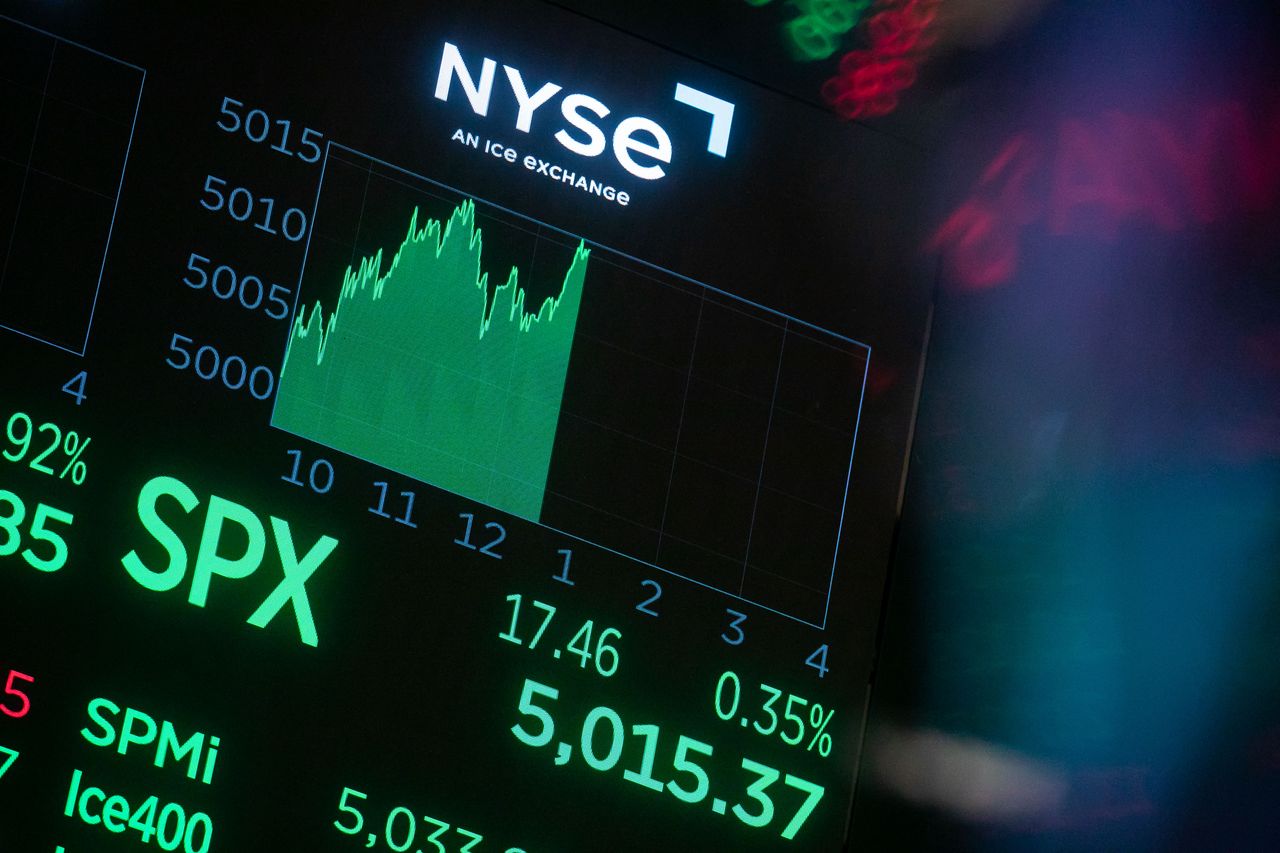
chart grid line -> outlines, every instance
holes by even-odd
[[[867,343],[807,321],[795,316],[698,280],[612,247],[542,221],[495,202],[480,198],[450,185],[416,173],[397,165],[330,140],[328,150],[339,149],[388,169],[408,175],[417,180],[434,185],[453,193],[481,201],[487,206],[523,220],[534,223],[577,241],[582,240],[643,267],[652,269],[697,287],[752,307],[764,312],[826,335],[863,348],[870,354],[872,347]],[[347,164],[359,168],[359,164],[351,160],[345,160]],[[326,156],[334,156],[327,151]]]
[[[16,80],[6,81],[39,97],[26,164],[6,156],[2,161],[24,171],[14,210],[14,221],[0,273],[0,292],[10,280],[15,238],[22,221],[30,177],[34,175],[111,205],[100,243],[93,241],[96,277],[82,281],[83,301],[77,303],[84,312],[83,330],[67,330],[60,336],[48,329],[24,328],[21,319],[0,322],[1,329],[79,357],[87,353],[101,293],[138,122],[147,75],[146,69],[136,64],[5,15],[0,15],[0,22],[49,42],[49,59],[43,83],[39,88]],[[88,186],[35,166],[36,153],[47,127],[45,107],[50,104],[57,105],[122,131],[126,126],[128,130],[118,162],[118,173],[111,177],[115,195]],[[121,104],[127,112],[114,115],[50,93],[50,84],[58,62],[66,60],[69,51],[77,51],[138,74],[136,85],[129,81],[128,100]]]
[[[780,383],[787,336],[786,328],[784,328],[779,347],[773,392],[765,434],[754,498],[751,522],[748,528],[748,535],[739,587],[740,594],[745,587],[746,577],[750,564],[751,548],[759,506],[759,501],[767,458],[769,438],[772,428],[778,389]]]
[[[674,445],[671,450],[672,460],[667,479],[667,486],[654,555],[654,561],[660,559],[662,541],[666,531],[666,521],[670,503],[671,492],[677,463],[680,457],[679,443],[687,410],[689,390],[691,386],[697,355],[697,346],[705,304],[705,296],[700,299],[697,317],[695,321],[693,338],[688,365],[686,372],[680,414],[675,437]]]
[[[516,221],[496,220],[506,226],[533,236],[535,247],[541,234],[558,235],[605,251],[606,255],[595,255],[596,260],[631,274],[640,275],[659,285],[687,285],[698,288],[699,309],[693,328],[690,352],[675,429],[675,445],[670,451],[671,463],[666,480],[653,560],[648,560],[588,536],[572,533],[558,525],[535,518],[524,517],[538,526],[625,558],[631,561],[823,631],[828,621],[836,569],[839,562],[858,432],[865,397],[871,348],[868,344],[840,334],[675,272],[510,209],[475,197],[448,185],[329,140],[317,185],[315,202],[295,296],[293,319],[295,323],[305,304],[302,292],[317,232],[317,216],[332,162],[365,172],[365,192],[360,204],[362,222],[368,199],[368,183],[374,175],[412,191],[423,192],[445,204],[448,198],[430,192],[429,187],[482,203],[486,210],[508,215]],[[731,471],[680,451],[700,339],[705,319],[705,305],[713,295],[715,304],[735,314],[781,331],[774,379],[769,401],[764,443],[756,475],[746,538],[746,551],[740,559],[739,582],[736,592],[660,564],[663,541],[669,540],[735,561],[739,560],[667,530],[678,459],[687,458],[732,478],[750,482]],[[838,513],[832,506],[830,511],[836,522],[835,541],[825,591],[752,562],[754,536],[762,495],[767,491],[826,512],[828,508],[774,487],[765,487],[764,478],[782,377],[786,340],[791,334],[837,354],[857,358],[862,364],[852,432],[837,428],[829,417],[821,420],[810,417],[803,411],[786,410],[790,416],[849,439],[849,453]],[[746,576],[753,571],[777,578],[796,587],[823,595],[821,620],[786,612],[746,593]],[[553,489],[548,485],[547,494],[578,504],[594,512],[602,512],[628,524],[638,526],[635,521]],[[763,396],[708,379],[708,386],[763,404]],[[645,440],[565,409],[561,414],[638,441]],[[478,498],[427,480],[442,491],[474,500]],[[600,341],[606,345],[642,359],[647,357],[608,341]],[[307,438],[305,433],[274,423],[277,430]],[[637,270],[619,266],[610,255],[641,267]],[[671,284],[643,272],[647,269],[674,279]],[[413,477],[417,476],[394,466],[375,462],[389,469]],[[853,346],[854,350],[842,350],[834,341]],[[667,363],[648,359],[653,364],[663,368],[671,367]],[[279,394],[273,407],[273,422],[279,405]],[[333,243],[332,238],[321,234],[322,239]],[[486,222],[493,214],[485,214]],[[760,314],[748,313],[748,308]],[[354,458],[366,458],[359,453]]]
[[[23,178],[19,192],[16,208],[20,213],[25,197],[40,131],[48,89],[56,57],[57,41],[55,40],[51,49],[45,73],[45,78],[41,94],[40,102],[33,128],[31,141],[28,147],[27,162],[22,164]],[[3,292],[13,248],[14,240],[21,220],[20,214],[14,218],[6,250],[4,266],[0,269],[0,293]]]

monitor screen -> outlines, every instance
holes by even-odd
[[[839,850],[846,839],[880,613],[929,318],[931,274],[914,266],[920,239],[907,192],[920,156],[909,144],[571,11],[531,0],[370,5],[12,4],[0,22],[0,89],[6,106],[0,169],[0,848],[24,851],[464,851]]]

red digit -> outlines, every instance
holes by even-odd
[[[30,712],[30,700],[26,694],[14,686],[15,679],[33,683],[34,677],[15,671],[10,671],[6,681],[4,691],[4,695],[17,697],[20,706],[18,710],[13,710],[6,705],[0,703],[0,711],[11,718],[22,718]]]

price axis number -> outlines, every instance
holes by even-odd
[[[294,157],[307,164],[316,164],[322,156],[323,135],[315,129],[304,127],[294,135],[294,124],[291,120],[271,117],[265,110],[257,107],[249,107],[242,101],[226,95],[220,106],[217,127],[225,133],[238,137],[242,134],[250,143],[257,144],[269,143],[269,148],[273,151],[289,157]]]
[[[232,392],[246,391],[256,400],[267,401],[274,392],[276,380],[274,372],[266,365],[250,365],[245,358],[234,354],[226,355],[215,345],[196,341],[188,336],[174,332],[170,340],[166,364],[178,371],[190,370],[200,379],[206,382],[216,382]]]
[[[226,252],[226,256],[202,249],[189,251],[178,279],[183,285],[272,322],[287,320],[292,311],[295,294],[291,288],[272,281],[272,276],[247,267]],[[301,208],[287,205],[270,192],[240,185],[234,180],[209,171],[195,199],[204,211],[274,238],[282,238],[288,244],[300,244],[309,232],[309,215]],[[244,392],[263,402],[273,397],[277,376],[265,360],[228,351],[214,341],[204,341],[173,331],[163,358],[172,369],[195,374],[199,379],[234,392]],[[322,159],[324,136],[313,128],[297,126],[293,120],[270,115],[264,109],[225,95],[212,120],[216,128],[226,135],[311,166]],[[63,388],[82,402],[85,382],[81,375]]]
[[[251,312],[261,310],[272,320],[282,320],[287,318],[292,308],[292,290],[278,283],[264,282],[263,278],[253,274],[237,272],[235,268],[225,263],[216,264],[210,258],[193,251],[189,257],[185,274],[180,281],[192,290],[205,290],[214,297],[229,304],[237,304],[243,309]]]

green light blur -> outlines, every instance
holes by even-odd
[[[793,55],[799,61],[814,61],[829,58],[839,49],[843,36],[855,27],[871,4],[871,0],[791,0],[791,4],[798,8],[802,15],[782,26],[789,40]],[[766,5],[772,0],[745,0],[749,5],[757,7]]]

